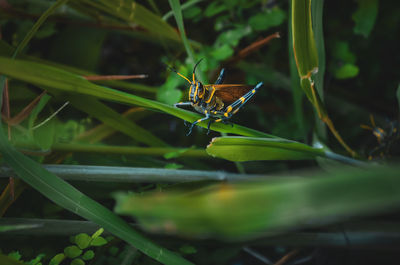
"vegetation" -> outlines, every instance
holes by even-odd
[[[0,131],[1,176],[0,215],[0,264],[75,264],[325,264],[324,259],[335,263],[394,264],[400,256],[386,247],[399,244],[397,211],[400,200],[400,169],[398,165],[400,92],[396,49],[399,45],[398,27],[399,23],[398,8],[387,2],[375,0],[325,2],[321,0],[266,1],[222,0],[212,1],[192,0],[186,1],[80,0],[1,1],[0,76],[2,121]],[[200,122],[189,136],[187,126],[205,116],[190,108],[175,108],[174,103],[188,100],[189,88],[184,76],[191,77],[195,65],[201,60],[195,78],[205,84],[213,84],[224,67],[226,84],[264,84],[230,121],[213,123],[207,135],[207,122]]]

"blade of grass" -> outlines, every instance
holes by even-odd
[[[372,167],[367,169],[343,168],[328,172],[321,171],[304,173],[303,178],[287,180],[273,180],[248,183],[217,184],[192,192],[173,191],[151,192],[144,194],[120,193],[116,195],[117,204],[114,210],[118,213],[133,216],[146,229],[157,231],[202,238],[209,237],[230,240],[241,240],[269,235],[281,233],[291,230],[323,225],[366,215],[385,213],[399,209],[400,201],[400,182],[398,166],[387,166],[383,167]],[[193,211],[193,205],[196,205],[196,211]]]
[[[39,63],[20,60],[13,60],[6,58],[0,57],[0,73],[4,74],[17,79],[22,80],[35,85],[47,87],[71,93],[78,93],[96,97],[101,99],[128,104],[133,104],[151,109],[155,109],[169,114],[190,122],[194,122],[201,117],[199,114],[181,109],[155,101],[147,99],[137,96],[91,83],[82,77],[58,68]],[[269,137],[278,138],[278,137],[237,125],[232,126],[219,123],[214,123],[210,128],[216,131],[228,133],[232,133],[246,136],[263,137]],[[206,128],[207,123],[202,121],[199,126]]]
[[[25,263],[16,260],[3,254],[0,254],[0,264],[5,265],[24,265]]]
[[[184,45],[187,54],[190,60],[193,65],[197,62],[194,61],[196,60],[192,49],[187,38],[184,26],[182,14],[181,5],[179,0],[169,0],[169,3],[173,13],[180,33],[181,39]],[[198,74],[200,80],[204,82],[205,80],[202,74],[203,73],[199,71],[197,74]]]
[[[0,151],[6,164],[10,166],[19,177],[45,196],[57,204],[70,211],[100,225],[113,234],[131,244],[147,255],[165,264],[192,264],[175,253],[174,253],[155,244],[135,231],[125,222],[109,210],[85,195],[63,180],[46,170],[39,164],[15,150],[9,143],[6,138],[2,129],[0,131]]]
[[[296,0],[292,2],[292,34],[294,54],[298,71],[300,78],[300,83],[303,90],[307,97],[314,107],[319,117],[328,127],[338,141],[353,157],[357,155],[343,140],[328,115],[326,109],[318,92],[315,88],[313,77],[318,71],[318,54],[315,42],[312,25],[311,6],[311,0]]]
[[[221,171],[182,170],[158,168],[123,167],[99,166],[76,165],[43,165],[44,168],[50,172],[65,180],[72,181],[112,182],[127,183],[154,183],[165,182],[172,183],[200,181],[229,181],[258,180],[262,178],[278,179],[280,176],[248,174],[241,174],[229,173]],[[6,178],[8,175],[13,173],[12,169],[6,167],[2,167],[0,173],[0,178]]]

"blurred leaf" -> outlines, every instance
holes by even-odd
[[[335,41],[333,48],[331,52],[334,58],[343,62],[350,63],[354,64],[356,61],[356,57],[354,53],[350,50],[349,43],[344,41],[337,41],[336,43]]]
[[[57,265],[59,264],[66,258],[64,253],[60,253],[56,255],[50,260],[49,265]]]
[[[205,10],[204,13],[205,16],[210,17],[218,14],[226,10],[226,5],[223,4],[217,1],[214,1],[210,3]]]
[[[366,38],[369,36],[374,26],[376,19],[378,11],[378,0],[356,0],[357,3],[358,1],[358,8],[354,14],[353,14],[352,18],[355,22],[354,33],[364,36]]]
[[[277,7],[275,7],[263,13],[259,13],[251,17],[250,18],[248,22],[249,24],[254,30],[259,31],[266,30],[272,27],[278,26],[284,22],[286,18],[286,16],[285,12],[281,9]]]
[[[93,259],[95,255],[93,251],[94,250],[90,250],[86,251],[82,256],[82,259],[85,260],[89,260]]]
[[[307,145],[298,142],[282,139],[259,138],[239,137],[219,137],[213,139],[207,147],[207,153],[211,155],[233,161],[243,161],[266,160],[292,160],[313,159],[319,156],[324,156],[324,150],[311,147]]]
[[[187,19],[192,19],[196,17],[197,16],[202,14],[202,9],[196,6],[192,6],[194,7],[189,8],[183,12],[183,16]]]
[[[220,60],[221,61],[228,58],[232,56],[234,52],[232,48],[227,44],[225,44],[220,47],[215,49],[211,52],[211,56],[215,58],[216,60]]]
[[[197,253],[197,249],[194,247],[190,245],[184,245],[179,248],[180,252],[182,252],[184,254],[192,254]]]
[[[400,85],[399,83],[396,94],[397,96],[397,101],[399,109],[399,114],[400,112]]]
[[[78,258],[74,259],[73,259],[70,264],[71,265],[85,265],[85,263],[82,259]]]
[[[247,35],[251,33],[251,28],[248,26],[239,26],[234,29],[228,30],[221,33],[218,37],[214,46],[220,46],[228,44],[233,47],[237,46],[238,44],[240,39]]]
[[[0,253],[0,264],[3,265],[23,265],[26,264],[13,258]]]
[[[359,68],[355,65],[348,63],[347,63],[335,71],[335,77],[339,79],[344,79],[351,78],[357,76],[359,72]]]
[[[399,209],[400,201],[400,188],[399,167],[393,166],[377,167],[365,169],[344,168],[330,172],[323,171],[304,173],[298,178],[260,180],[252,183],[218,184],[207,187],[194,192],[167,191],[163,192],[150,192],[146,194],[119,193],[115,196],[117,203],[115,209],[117,213],[133,216],[147,231],[179,234],[188,237],[202,238],[207,237],[237,240],[263,237],[266,232],[270,235],[307,227],[320,226],[324,224],[333,223],[353,217],[383,213]],[[195,204],[196,210],[192,211]]]
[[[54,143],[56,131],[56,121],[55,119],[51,119],[51,120],[47,122],[33,131],[33,134],[35,142],[42,150],[46,150],[50,149],[53,143]]]

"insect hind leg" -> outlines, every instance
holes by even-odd
[[[244,95],[234,102],[231,105],[227,106],[226,110],[223,114],[225,118],[229,118],[233,115],[238,112],[241,107],[243,107],[244,104],[254,96],[257,91],[263,84],[264,83],[260,82],[252,89]]]

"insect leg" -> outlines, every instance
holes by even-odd
[[[191,134],[192,130],[197,123],[207,120],[210,118],[210,114],[206,112],[206,114],[205,112],[206,116],[193,122],[189,128],[189,130],[187,134],[185,135],[188,136]]]
[[[192,102],[178,102],[180,103],[176,103],[175,102],[174,107],[185,106],[191,106],[192,104]]]
[[[222,84],[224,80],[224,76],[225,70],[224,67],[220,72],[218,79],[216,80],[215,84]]]
[[[260,82],[251,90],[227,107],[223,113],[221,114],[224,116],[224,120],[229,119],[233,114],[237,113],[242,106],[252,97],[254,96],[254,95],[257,91],[263,84],[264,83]]]

